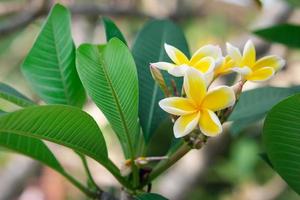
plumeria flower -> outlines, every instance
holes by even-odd
[[[190,68],[194,68],[198,70],[204,74],[209,83],[213,76],[213,71],[216,63],[219,62],[222,55],[221,50],[218,46],[210,45],[206,45],[200,48],[194,53],[190,59],[182,52],[177,48],[165,43],[164,47],[166,52],[170,58],[174,63],[162,62],[152,63],[152,65],[162,70],[167,70],[172,76],[180,77],[184,76],[186,70]]]
[[[226,57],[221,59],[221,63],[220,61],[215,67],[214,73],[214,77],[216,77],[222,75],[228,74],[232,72],[232,67],[233,69],[235,62],[234,64],[233,58],[232,60],[230,56],[226,56]]]
[[[238,48],[228,43],[227,44],[227,52],[234,62],[234,66],[232,70],[241,74],[243,79],[245,80],[254,81],[264,81],[269,79],[270,78],[279,70],[284,66],[285,62],[283,59],[278,56],[273,55],[267,56],[264,57],[258,60],[256,60],[256,51],[254,46],[250,39],[245,45],[242,55]]]
[[[232,106],[235,102],[235,96],[234,92],[230,87],[226,86],[220,86],[208,92],[207,91],[207,85],[202,74],[197,70],[193,68],[188,68],[184,77],[184,84],[183,86],[186,93],[186,98],[182,97],[171,97],[163,99],[159,103],[160,107],[167,112],[173,115],[180,116],[176,121],[173,128],[174,134],[176,138],[182,137],[188,134],[192,131],[198,126],[204,135],[208,136],[216,136],[222,132],[222,126],[215,112],[226,108]]]

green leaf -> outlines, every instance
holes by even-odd
[[[259,155],[262,160],[266,162],[266,164],[268,164],[273,170],[273,166],[267,154],[268,153],[263,152],[265,153],[260,153]]]
[[[254,121],[254,118],[261,119],[263,115],[264,115],[276,104],[283,99],[300,91],[300,86],[294,86],[289,88],[271,87],[264,87],[251,90],[243,92],[238,103],[237,104],[233,112],[229,117],[229,121],[237,121],[246,120],[252,118]]]
[[[282,101],[278,104],[274,106],[267,116],[264,124],[263,135],[263,142],[266,149],[266,152],[274,168],[279,174],[288,184],[292,188],[300,195],[300,127],[300,94],[297,94],[286,99]]]
[[[45,144],[40,140],[35,138],[31,138],[21,135],[14,134],[12,133],[0,132],[0,146],[7,148],[7,149],[15,151],[19,153],[27,156],[33,159],[37,160],[51,168],[59,172],[64,174],[64,170],[53,154]]]
[[[284,0],[292,6],[299,7],[300,7],[300,1],[298,0]]]
[[[127,45],[126,39],[125,38],[122,33],[116,25],[110,18],[104,17],[102,19],[105,29],[106,36],[106,40],[108,41],[113,38],[115,37],[119,39],[125,44]]]
[[[56,4],[51,11],[44,25],[27,57],[25,59],[22,68],[23,72],[33,89],[46,103],[53,104],[66,104],[81,107],[84,103],[86,98],[85,93],[75,68],[75,47],[71,36],[70,17],[69,11],[64,7],[62,5]]]
[[[126,158],[134,155],[134,151],[133,146],[138,135],[138,85],[137,74],[134,61],[128,48],[118,38],[112,38],[106,46],[99,46],[88,44],[84,44],[79,47],[77,51],[77,68],[79,75],[88,94],[105,115],[118,137],[122,145]]]
[[[132,51],[137,67],[139,82],[139,103],[139,113],[140,123],[146,140],[148,143],[152,135],[158,127],[161,122],[168,116],[158,105],[158,101],[164,97],[163,93],[153,79],[150,72],[149,64],[153,62],[164,61],[171,62],[164,49],[164,43],[170,44],[182,50],[185,54],[189,56],[188,46],[184,35],[181,29],[171,22],[166,20],[153,20],[146,24],[139,33],[133,46]],[[182,79],[177,79],[176,81],[179,92],[181,89]],[[166,73],[163,73],[167,83],[169,83],[172,77]]]
[[[255,34],[263,38],[272,42],[275,42],[283,44],[289,47],[300,48],[300,41],[299,37],[300,33],[300,27],[299,25],[287,24],[279,24],[281,25],[277,25],[270,27],[254,31]]]
[[[6,112],[0,109],[0,115],[2,115],[6,113]]]
[[[168,199],[158,194],[154,193],[145,193],[140,195],[139,195],[136,197],[134,198],[137,200],[168,200]]]
[[[248,118],[244,118],[240,120],[234,120],[230,127],[230,133],[235,136],[236,136],[244,130],[250,126],[258,122],[264,118],[265,114],[264,112],[263,114],[255,115]]]
[[[94,159],[105,166],[107,166],[108,155],[105,142],[101,132],[98,126],[91,116],[77,108],[69,106],[59,105],[48,105],[46,106],[36,106],[30,107],[14,112],[3,115],[0,118],[0,133],[8,133],[17,134],[23,136],[46,140],[68,147],[83,154],[87,155]]]
[[[0,98],[4,99],[10,102],[22,107],[26,107],[34,105],[35,103],[33,102],[28,98],[10,86],[3,83],[0,83]]]

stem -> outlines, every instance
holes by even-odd
[[[133,190],[133,187],[130,182],[123,177],[120,173],[120,171],[118,167],[109,159],[105,162],[99,164],[101,164],[118,180],[120,184],[124,186],[126,188],[130,190]]]
[[[86,187],[73,177],[66,172],[62,172],[62,175],[68,180],[76,187],[87,196],[93,198],[97,197],[98,194],[97,193],[90,190]]]
[[[89,183],[90,183],[96,188],[97,188],[98,191],[103,192],[96,183],[94,179],[95,178],[93,178],[88,166],[87,160],[85,156],[79,153],[78,152],[79,157],[80,157],[84,167],[84,169],[88,178]]]
[[[133,186],[134,188],[138,187],[139,183],[139,180],[138,169],[136,165],[134,159],[132,163],[133,177]]]
[[[148,184],[154,179],[164,172],[166,170],[169,168],[180,159],[189,152],[192,148],[186,143],[185,143],[168,159],[163,161],[155,167],[151,173],[150,172],[149,179],[142,185],[144,186]]]

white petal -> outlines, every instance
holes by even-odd
[[[173,128],[174,134],[176,138],[184,137],[185,136],[195,129],[199,121],[200,116],[200,112],[199,112],[179,117],[176,121]]]
[[[199,122],[199,126],[202,133],[207,136],[213,137],[218,135],[223,131],[222,126],[219,119],[215,113],[213,111],[209,110],[204,110],[201,114]]]
[[[215,66],[214,70],[216,70],[220,68],[223,64],[224,60],[225,62],[225,57],[221,57],[216,61],[215,62]]]
[[[191,67],[197,68],[196,69],[203,73],[208,73],[213,71],[215,67],[215,59],[214,61],[213,57],[205,57],[201,59]]]
[[[230,44],[231,43],[226,43],[227,51],[228,55],[236,62],[239,63],[241,63],[242,59],[242,56],[240,50],[236,47]]]
[[[225,59],[225,57],[221,57],[215,60],[215,69],[216,69],[222,65]]]
[[[179,65],[183,64],[187,64],[189,62],[188,58],[184,55],[184,53],[180,51],[180,50],[173,46],[166,43],[164,45],[166,52],[170,58],[175,64]]]
[[[213,57],[215,60],[220,59],[218,58],[222,56],[221,48],[219,46],[213,45],[205,45],[197,50],[193,55],[191,59],[191,63],[195,63],[199,60],[203,58],[208,56]]]
[[[232,71],[234,71],[242,75],[242,76],[246,76],[252,73],[252,70],[248,67],[236,67],[232,68]]]
[[[285,60],[278,56],[274,55],[268,55],[270,56],[266,56],[258,60],[255,64],[253,68],[253,70],[256,70],[265,67],[270,67],[274,68],[275,71],[280,71],[278,70],[282,69],[285,64]]]
[[[185,115],[189,114],[194,113],[196,109],[195,108],[193,104],[189,99],[181,97],[168,97],[170,98],[161,99],[163,100],[159,101],[159,106],[165,111],[171,114],[179,116],[181,115]]]
[[[185,74],[186,70],[190,68],[189,66],[185,65],[179,65],[181,66],[177,66],[169,69],[168,72],[170,74],[176,77],[183,77]]]
[[[205,97],[207,88],[205,77],[201,72],[193,68],[189,68],[186,72],[184,77],[184,81],[183,86],[186,93],[186,95],[188,98],[193,100],[197,105],[201,105],[202,99]]]
[[[206,84],[206,85],[210,85],[210,84],[212,81],[214,77],[214,72],[212,71],[210,72],[204,73],[204,77]]]
[[[175,67],[175,65],[171,63],[165,62],[157,62],[155,63],[154,63],[149,64],[155,67],[162,70],[169,70]]]
[[[232,88],[227,86],[218,86],[209,91],[205,97],[202,102],[202,107],[206,108],[213,111],[217,111],[222,110],[235,104],[235,94]]]
[[[243,65],[245,65],[251,67],[255,64],[256,60],[256,51],[254,45],[251,40],[248,40],[245,45],[244,47],[243,54]]]

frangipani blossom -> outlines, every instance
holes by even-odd
[[[283,59],[278,56],[273,55],[267,56],[264,57],[258,60],[256,60],[256,51],[254,46],[250,39],[245,45],[243,52],[243,54],[241,54],[240,50],[232,45],[228,43],[227,44],[227,52],[228,54],[234,62],[234,66],[232,70],[241,74],[243,79],[245,80],[254,81],[264,81],[269,79],[270,78],[279,70],[284,66],[285,62]]]
[[[177,138],[182,137],[188,134],[192,131],[198,126],[204,135],[208,136],[216,136],[222,132],[222,126],[220,121],[215,113],[217,111],[222,110],[233,105],[235,102],[235,96],[234,92],[230,87],[226,86],[221,86],[207,92],[207,87],[206,82],[202,74],[197,70],[193,68],[190,68],[186,70],[184,78],[184,84],[183,86],[186,93],[186,98],[182,97],[171,97],[163,99],[159,103],[160,107],[167,112],[173,115],[180,116],[176,121],[173,128],[175,137]]]
[[[222,75],[228,74],[232,72],[232,68],[234,67],[234,62],[231,58],[230,56],[226,56],[226,57],[221,59],[221,62],[218,63],[215,68],[214,73],[214,77],[216,77]]]
[[[164,47],[166,52],[170,58],[174,63],[162,62],[152,63],[152,65],[162,70],[167,70],[172,76],[180,77],[184,76],[185,72],[188,68],[194,68],[198,70],[204,74],[209,83],[212,78],[213,72],[216,62],[220,62],[219,61],[222,55],[221,50],[218,46],[211,45],[207,45],[200,48],[194,53],[190,59],[182,52],[177,48],[165,43]]]

